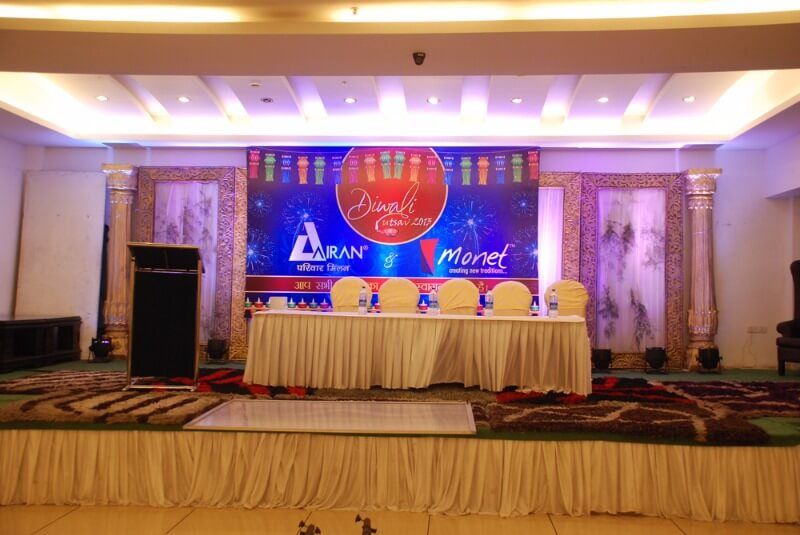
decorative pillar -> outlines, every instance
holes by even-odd
[[[689,339],[687,355],[690,368],[696,366],[698,353],[698,349],[715,347],[715,338],[718,324],[714,286],[713,241],[713,198],[716,188],[716,181],[722,171],[721,169],[690,169],[684,173],[691,241],[692,247],[690,273],[690,300],[688,314],[688,327]]]
[[[137,185],[137,170],[133,165],[105,164],[101,167],[106,175],[110,201],[110,223],[107,260],[107,274],[106,297],[104,309],[105,335],[112,339],[112,355],[118,358],[126,358],[128,350],[129,260],[127,245],[130,237],[132,205]]]

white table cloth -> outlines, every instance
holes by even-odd
[[[438,383],[460,383],[494,391],[513,385],[544,391],[554,390],[585,395],[591,392],[590,346],[584,319],[576,316],[553,319],[542,317],[493,317],[397,314],[369,314],[275,310],[255,313],[250,329],[248,356],[244,377],[244,382],[278,386],[305,386],[321,388],[367,388],[378,385],[388,388],[421,388]]]

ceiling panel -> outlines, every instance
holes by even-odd
[[[648,116],[648,120],[675,119],[683,119],[696,118],[705,115],[732,84],[742,76],[745,72],[720,72],[718,73],[684,73],[674,74],[664,87]],[[695,100],[691,103],[684,102],[683,97],[694,96]]]
[[[48,74],[46,76],[79,103],[88,109],[99,114],[108,114],[127,119],[137,118],[149,120],[149,117],[129,92],[110,75],[55,74]],[[109,99],[104,102],[97,100],[97,96],[105,96]]]
[[[555,76],[492,76],[490,86],[488,112],[489,116],[510,116],[521,118],[539,119],[549,88]],[[522,104],[515,104],[511,102],[511,98],[523,98]]]
[[[423,76],[402,77],[406,95],[406,104],[409,114],[437,114],[460,115],[463,77],[457,76],[427,77]],[[427,99],[432,96],[440,98],[440,103],[436,105],[428,104]]]
[[[135,75],[135,80],[151,93],[162,105],[173,118],[224,118],[224,114],[215,103],[200,78],[195,76]],[[191,100],[187,103],[182,103],[177,100],[181,96],[186,96]]]
[[[327,113],[332,116],[341,116],[371,114],[378,114],[379,107],[374,77],[362,76],[360,77],[314,77],[313,79],[317,87]],[[348,97],[357,98],[356,104],[348,104],[343,101]]]
[[[399,101],[398,114],[381,113],[374,76],[210,76],[206,78],[179,75],[129,76],[45,74],[0,71],[0,107],[80,139],[96,142],[218,143],[222,144],[342,142],[382,142],[511,143],[569,146],[590,141],[612,146],[720,144],[800,98],[800,70],[729,72],[660,75],[661,84],[649,92],[641,89],[653,84],[654,75],[493,76],[467,77],[460,76],[388,77],[384,98]],[[560,78],[573,80],[563,86],[563,106],[570,111],[566,121],[539,122],[544,104],[556,94]],[[163,113],[144,112],[128,87],[143,99],[156,98],[176,121],[160,120]],[[304,108],[312,101],[327,111],[309,119],[300,113],[292,87],[301,95],[306,87]],[[218,107],[211,91],[226,101],[231,115],[240,100],[251,120],[234,114],[229,121]],[[470,96],[487,111],[480,121],[470,121],[463,108]],[[622,120],[632,98],[639,92],[642,111]],[[432,95],[442,99],[435,107],[425,101]],[[359,100],[354,106],[343,103],[348,95]],[[176,99],[183,94],[192,100],[184,105]],[[724,95],[724,113],[715,107]],[[596,101],[601,95],[610,98],[606,105]],[[510,103],[515,96],[524,99],[520,105]],[[97,94],[109,97],[107,102],[96,101]],[[689,94],[696,99],[690,104],[682,100]],[[650,110],[644,122],[637,120]],[[267,96],[272,103],[261,102]]]
[[[582,76],[577,88],[568,118],[570,120],[621,119],[629,103],[640,87],[648,78],[648,74],[629,74],[627,75],[588,75]],[[597,101],[602,97],[606,97],[610,100],[604,104]]]
[[[251,118],[262,118],[280,116],[300,117],[300,113],[284,77],[276,76],[256,76],[252,77],[234,76],[221,77],[232,88]],[[272,102],[267,103],[262,101],[263,98],[271,98]],[[255,88],[250,84],[261,84]]]

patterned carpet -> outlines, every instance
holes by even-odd
[[[546,393],[512,390],[496,393],[455,385],[435,385],[427,389],[391,390],[376,388],[365,390],[287,388],[243,384],[241,370],[228,368],[201,369],[198,392],[150,391],[120,391],[125,384],[125,372],[70,371],[42,372],[0,383],[0,394],[26,394],[34,397],[0,405],[0,422],[181,425],[232,397],[304,399],[369,400],[465,400],[472,404],[475,420],[483,435],[498,433],[525,438],[535,438],[543,433],[597,434],[637,440],[676,441],[726,445],[750,445],[767,444],[770,438],[761,428],[748,422],[748,418],[771,416],[800,416],[800,382],[660,382],[609,376],[593,380],[593,392],[587,397],[552,392]],[[176,385],[190,383],[186,378],[152,380],[157,385]]]

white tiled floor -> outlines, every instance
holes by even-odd
[[[74,506],[41,506],[31,505],[29,506],[8,506],[0,507],[0,532],[4,535],[27,535],[37,532],[73,511],[78,507]]]
[[[448,535],[453,534],[466,535],[499,534],[554,534],[553,528],[550,520],[547,515],[533,515],[525,517],[511,518],[501,518],[496,516],[484,515],[452,516],[431,515],[428,535]]]
[[[559,535],[615,535],[627,533],[653,535],[681,535],[681,531],[672,520],[659,518],[627,515],[595,515],[588,517],[573,517],[554,515],[550,515],[555,531]]]
[[[354,522],[357,511],[311,511],[298,509],[164,508],[105,506],[0,506],[0,535],[38,535],[47,534],[70,535],[200,535],[223,534],[262,535],[295,535],[301,520],[319,526],[323,535],[359,535],[362,527]],[[368,511],[361,514],[370,518],[379,535],[500,535],[504,534],[547,535],[627,535],[763,535],[800,534],[800,525],[784,525],[698,522],[680,519],[665,519],[626,515],[594,515],[587,517],[571,517],[545,514],[513,518],[503,518],[487,515],[448,516],[406,512]]]

